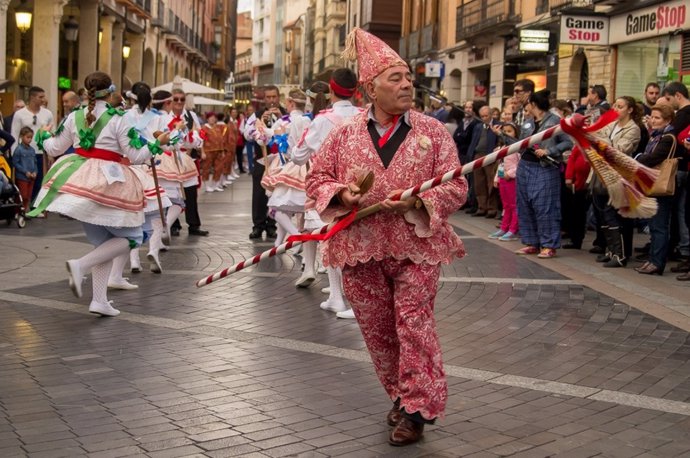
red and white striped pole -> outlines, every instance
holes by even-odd
[[[393,201],[406,199],[456,178],[471,173],[475,170],[493,163],[508,155],[513,154],[550,138],[563,132],[562,127],[558,125],[493,152],[483,157],[410,188],[390,198]],[[302,242],[297,241],[284,243],[251,258],[224,269],[196,282],[196,287],[202,287],[260,262],[265,259],[281,254],[294,247],[299,246]],[[380,208],[380,202],[359,211],[355,217],[355,221],[377,212]],[[584,126],[585,116],[575,115],[565,122],[579,129]],[[337,223],[332,223],[312,232],[312,234],[325,234]]]

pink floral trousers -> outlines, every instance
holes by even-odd
[[[433,311],[440,269],[440,265],[416,264],[409,260],[399,260],[388,258],[381,261],[374,260],[354,266],[346,265],[343,270],[344,291],[352,307],[374,364],[376,373],[391,400],[401,398],[401,406],[409,414],[419,412],[424,419],[431,420],[443,416],[447,398],[447,385]]]

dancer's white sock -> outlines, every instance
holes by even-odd
[[[168,211],[166,217],[166,226],[168,229],[168,233],[170,228],[174,222],[179,216],[182,213],[183,209],[178,205],[172,205],[172,206],[168,208]]]
[[[107,262],[96,265],[92,267],[92,277],[93,293],[92,300],[104,304],[108,302],[107,295],[107,291],[108,279],[113,266],[113,261],[107,261]]]
[[[276,247],[280,246],[283,242],[285,238],[286,234],[286,230],[285,229],[281,224],[277,224],[276,233],[276,238],[274,244],[275,248]]]
[[[275,217],[274,218],[279,225],[283,226],[287,234],[291,235],[296,234],[300,232],[293,222],[290,215],[284,212],[280,211],[276,211]]]
[[[158,253],[162,245],[163,225],[160,217],[155,217],[151,220],[151,224],[153,229],[149,243],[149,252]]]
[[[330,266],[326,268],[329,282],[330,292],[328,300],[329,302],[338,301],[342,303],[344,300],[342,290],[342,272],[340,268],[335,268]]]
[[[315,271],[315,263],[317,248],[317,242],[311,241],[303,244],[303,259],[305,267],[304,269],[304,273],[314,275]]]
[[[133,269],[141,269],[141,266],[139,249],[138,247],[130,250],[130,268]]]
[[[114,258],[112,262],[112,268],[109,275],[109,282],[114,283],[120,283],[124,282],[123,274],[123,270],[126,264],[129,257],[129,251],[128,251]]]

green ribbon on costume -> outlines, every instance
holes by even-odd
[[[85,109],[81,109],[75,113],[75,123],[80,141],[79,146],[84,149],[88,150],[94,147],[96,140],[104,128],[112,118],[114,115],[121,115],[122,112],[110,106],[98,119],[92,128],[86,127],[85,113]]]
[[[108,113],[111,117],[116,115],[123,116],[125,115],[125,111],[120,109],[115,108],[108,104],[106,104],[107,108],[106,113]]]
[[[30,217],[35,217],[44,212],[57,195],[58,191],[77,170],[83,165],[87,158],[76,154],[69,154],[63,159],[63,163],[58,167],[52,167],[44,177],[43,184],[44,185],[54,178],[53,182],[50,186],[47,193],[36,208],[35,208],[26,215]]]
[[[148,148],[152,155],[159,155],[164,153],[164,150],[161,148],[160,143],[158,139],[157,138],[154,142],[150,142],[147,144]]]
[[[130,139],[129,144],[132,148],[141,149],[146,143],[144,139],[142,139],[138,132],[135,128],[131,128],[127,133],[128,138]]]
[[[36,134],[34,138],[38,147],[40,150],[45,152],[44,146],[44,142],[48,139],[52,137],[51,133],[47,131],[40,129],[36,132]]]

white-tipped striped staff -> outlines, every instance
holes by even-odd
[[[391,197],[390,200],[397,201],[409,198],[461,176],[471,173],[475,170],[491,164],[507,156],[518,152],[531,146],[548,139],[563,132],[561,125],[557,125],[513,144],[502,148],[476,160],[417,185]],[[299,241],[287,242],[248,259],[231,266],[197,281],[196,286],[202,287],[260,262],[268,258],[284,253],[288,250],[303,243]],[[354,220],[354,222],[379,211],[381,207],[381,202],[358,211]],[[580,115],[574,115],[571,119],[561,121],[575,128],[580,128],[584,126],[585,117]],[[312,232],[312,234],[325,234],[337,223],[335,222]]]

